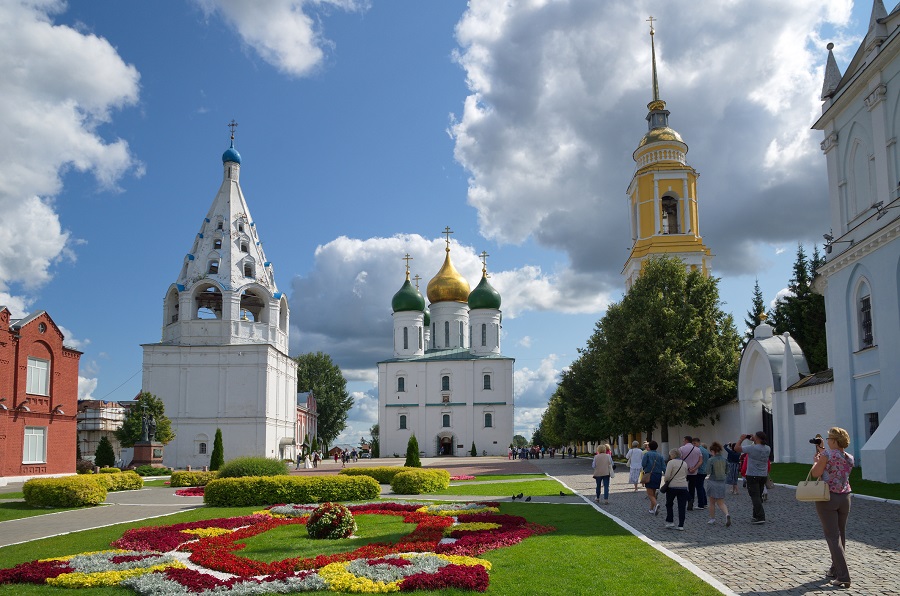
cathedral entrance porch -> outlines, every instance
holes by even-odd
[[[453,447],[454,443],[454,437],[451,435],[437,435],[437,456],[454,456],[454,451]]]

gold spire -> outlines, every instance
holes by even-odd
[[[654,37],[655,31],[653,25],[654,17],[650,16],[647,20],[650,24],[651,47],[652,57],[652,75],[653,99],[648,105],[648,110],[661,110],[665,109],[665,102],[659,99],[659,94],[658,79],[655,52],[655,44]]]
[[[449,238],[452,233],[448,225],[442,233],[446,235],[445,261],[436,276],[430,280],[427,286],[427,296],[430,303],[449,301],[466,303],[470,292],[469,284],[454,267],[450,259],[450,242]]]

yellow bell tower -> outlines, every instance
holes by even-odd
[[[627,191],[633,243],[623,271],[628,291],[640,274],[644,260],[662,254],[680,257],[691,270],[700,270],[706,275],[710,275],[712,254],[700,237],[697,190],[697,179],[699,175],[686,161],[687,147],[678,132],[668,126],[669,111],[659,96],[654,38],[653,17],[650,17],[653,99],[648,105],[648,133],[643,137],[633,155],[635,172]]]

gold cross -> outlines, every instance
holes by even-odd
[[[416,285],[416,289],[419,290],[419,281],[423,278],[417,274],[416,275],[413,279],[414,279]]]
[[[650,34],[653,35],[654,33],[653,22],[658,19],[656,19],[651,15],[647,20],[650,24]]]
[[[231,132],[231,140],[234,140],[234,135],[235,129],[238,125],[238,124],[233,118],[232,120],[227,126],[230,128]]]
[[[412,258],[407,252],[405,256],[401,259],[406,261],[406,271],[408,274],[410,269],[409,262],[411,260],[413,260],[413,256]]]
[[[481,259],[483,263],[483,274],[487,275],[486,274],[486,263],[487,257],[491,256],[485,251],[483,251],[479,256]]]
[[[446,235],[446,239],[447,249],[449,252],[450,240],[450,235],[454,233],[450,228],[448,225],[442,233],[442,234]]]

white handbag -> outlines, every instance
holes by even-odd
[[[808,473],[806,480],[799,483],[796,490],[796,499],[799,501],[809,502],[830,501],[830,492],[827,483],[820,478],[819,480],[810,480],[812,474]]]

